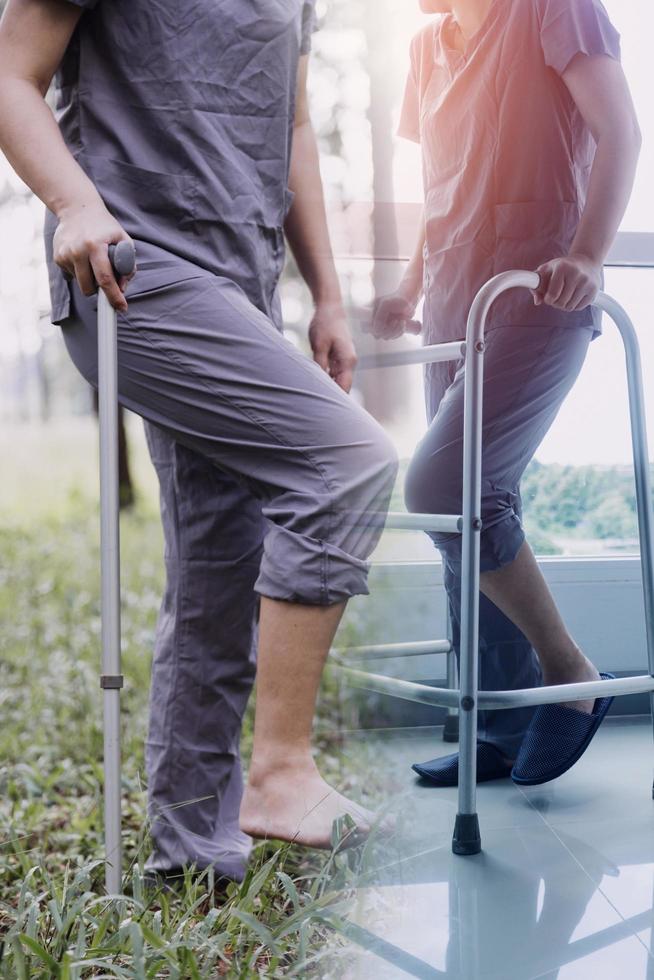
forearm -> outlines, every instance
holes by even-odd
[[[586,204],[574,239],[569,253],[584,255],[599,266],[603,264],[614,240],[628,203],[633,186],[640,147],[640,135],[629,127],[624,131],[618,130],[602,135],[599,140],[590,177]]]
[[[35,81],[14,77],[0,76],[0,146],[13,168],[45,205],[59,217],[67,210],[101,202],[96,189],[67,148],[55,119]]]
[[[316,305],[342,304],[342,297],[330,243],[322,184],[320,173],[318,148],[314,131],[310,121],[306,120],[295,127],[289,177],[289,186],[295,197],[284,226],[287,239],[301,274],[308,286]]]
[[[420,299],[423,291],[424,263],[423,252],[425,241],[424,207],[421,211],[420,228],[413,254],[406,268],[397,292],[411,304],[416,305]]]

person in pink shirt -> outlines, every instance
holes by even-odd
[[[422,145],[425,207],[415,252],[395,293],[376,301],[371,332],[389,340],[405,331],[424,292],[423,343],[430,344],[465,338],[467,314],[477,290],[492,276],[510,269],[536,270],[541,278],[538,290],[510,290],[493,305],[486,327],[483,430],[480,631],[481,689],[500,689],[597,680],[603,677],[567,631],[523,533],[519,481],[582,367],[590,342],[602,333],[599,312],[591,306],[603,283],[602,268],[631,194],[641,139],[634,107],[620,61],[620,38],[600,0],[421,0],[422,10],[437,15],[414,37],[399,132]],[[478,781],[510,776],[517,782],[543,783],[570,767],[590,741],[613,699],[598,699],[480,714],[477,760]],[[405,498],[410,512],[460,513],[461,502],[464,359],[425,367],[425,395],[429,429],[416,450],[406,477]],[[431,533],[441,554],[458,656],[461,544],[459,534]],[[458,754],[414,765],[416,772],[440,786],[458,783]]]

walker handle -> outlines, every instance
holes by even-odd
[[[540,277],[538,273],[525,270],[509,270],[496,275],[485,283],[478,291],[470,308],[467,321],[466,336],[467,349],[470,350],[475,344],[483,341],[485,325],[490,308],[494,302],[501,294],[510,289],[522,287],[534,290],[540,286]]]
[[[115,244],[110,244],[108,249],[109,257],[113,271],[116,276],[127,276],[132,274],[135,268],[136,256],[134,243],[129,240],[123,240]]]

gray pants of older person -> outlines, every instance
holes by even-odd
[[[149,449],[160,479],[167,583],[158,622],[150,698],[150,720],[146,751],[148,802],[154,848],[145,866],[164,870],[192,862],[240,880],[244,872],[251,841],[237,829],[242,785],[239,752],[241,721],[254,676],[257,595],[315,605],[330,605],[356,594],[367,594],[368,557],[379,539],[397,470],[397,455],[383,429],[312,360],[300,352],[234,283],[163,254],[131,282],[127,291],[129,311],[118,318],[119,401],[145,418]],[[96,297],[85,298],[72,283],[73,315],[63,323],[63,335],[71,358],[87,381],[97,387]]]
[[[513,561],[524,540],[520,479],[582,368],[593,331],[577,326],[500,326],[486,332],[483,399],[480,571],[495,570]],[[405,496],[409,511],[433,513],[461,513],[462,500],[464,360],[433,364],[426,367],[425,390],[429,429],[417,447],[406,477]],[[494,690],[534,687],[542,684],[542,673],[537,655],[526,636],[481,592],[479,619],[479,689]],[[479,712],[478,739],[493,743],[510,758],[515,757],[535,708],[526,708]],[[461,590],[461,535],[436,532],[429,534],[443,557],[444,584],[447,591],[455,652],[459,659]]]

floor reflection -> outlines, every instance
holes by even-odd
[[[492,978],[499,980],[598,980],[627,977],[631,980],[654,980],[652,945],[654,870],[654,804],[651,797],[652,737],[649,721],[607,723],[576,768],[551,784],[522,790],[509,780],[479,786],[478,796],[483,852],[471,858],[452,855],[450,841],[457,799],[456,790],[428,788],[415,782],[408,765],[416,758],[452,749],[437,740],[437,732],[421,730],[366,739],[387,771],[401,825],[393,843],[363,876],[346,932],[353,949],[347,976],[355,980],[403,977]]]

